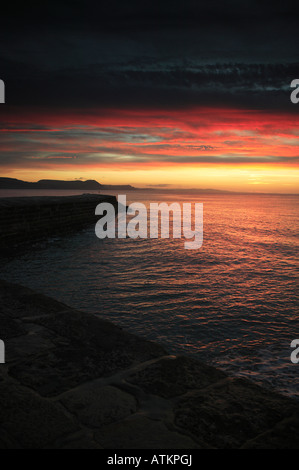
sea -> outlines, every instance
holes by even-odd
[[[234,193],[129,191],[127,195],[128,204],[139,201],[149,207],[152,202],[202,203],[204,208],[204,243],[200,250],[186,250],[183,239],[97,239],[94,225],[70,236],[56,237],[35,245],[28,251],[1,259],[1,279],[27,286],[85,312],[90,312],[114,323],[131,332],[162,344],[170,354],[191,356],[222,369],[235,376],[248,378],[259,384],[295,398],[299,398],[299,364],[291,363],[291,343],[299,337],[299,304],[298,261],[299,235],[299,195],[238,194]],[[43,195],[68,195],[81,193],[77,191],[2,191],[0,197]]]

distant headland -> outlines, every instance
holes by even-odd
[[[11,190],[22,189],[28,189],[51,190],[134,190],[135,188],[130,185],[103,185],[98,182],[94,180],[81,181],[81,180],[68,181],[56,180],[41,180],[37,182],[28,182],[16,179],[0,177],[0,189],[7,189]]]
[[[81,180],[66,181],[62,180],[56,180],[44,179],[37,182],[28,182],[17,179],[4,177],[0,177],[0,190],[29,190],[33,189],[42,190],[73,190],[112,191],[143,191],[150,192],[173,193],[231,193],[231,191],[212,189],[204,189],[200,188],[188,189],[173,187],[160,187],[158,184],[157,188],[153,186],[149,187],[137,188],[130,185],[104,185],[94,180],[89,180],[85,181]]]

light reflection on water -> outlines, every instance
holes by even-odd
[[[226,369],[235,374],[250,377],[257,382],[274,386],[283,393],[299,395],[299,365],[290,364],[290,342],[299,337],[298,268],[299,223],[298,218],[299,196],[221,195],[158,195],[137,192],[128,195],[129,202],[204,202],[204,245],[200,251],[188,251],[184,249],[184,240],[97,240],[93,227],[72,237],[55,239],[40,246],[31,253],[14,260],[2,261],[2,278],[29,286],[79,309],[98,314],[133,332],[162,343],[171,353],[187,353]]]

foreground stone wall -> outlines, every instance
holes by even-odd
[[[0,366],[0,449],[188,449],[235,449],[240,448],[299,449],[299,403],[259,387],[244,379],[228,377],[225,373],[190,358],[171,356],[159,345],[125,332],[118,327],[95,316],[77,311],[26,288],[0,281],[0,337],[6,344],[6,364]]]
[[[117,204],[117,199],[113,196],[107,196],[87,194],[88,195],[63,197],[39,197],[5,198],[0,199],[0,249],[4,250],[16,245],[29,243],[33,241],[63,233],[69,233],[82,228],[89,224],[95,223],[99,219],[95,215],[95,208],[101,202],[111,202],[116,208]]]

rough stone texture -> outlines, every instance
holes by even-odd
[[[213,385],[207,389],[193,393],[181,399],[175,408],[175,421],[178,427],[189,430],[191,434],[205,436],[205,442],[214,447],[229,448],[239,448],[248,441],[274,427],[287,416],[291,416],[294,408],[287,398],[285,399],[259,387],[243,379],[227,379],[226,381]],[[291,445],[295,436],[289,436]]]
[[[9,339],[24,335],[27,331],[18,322],[10,318],[7,318],[3,316],[1,317],[0,318],[0,326],[1,338],[4,342],[4,340],[9,340]]]
[[[248,441],[245,445],[244,443],[243,449],[268,449],[285,450],[283,449],[298,450],[299,448],[299,435],[298,431],[299,427],[299,415],[297,412],[296,415],[290,418],[278,423],[274,428],[257,437],[251,441]]]
[[[96,428],[100,428],[104,425],[119,421],[129,416],[137,411],[137,404],[135,398],[131,395],[124,392],[115,387],[109,386],[104,386],[100,383],[95,382],[80,387],[65,394],[61,397],[61,401],[68,410],[76,415],[82,423],[92,426]]]
[[[169,356],[161,346],[125,332],[118,327],[95,316],[76,311],[58,302],[25,288],[0,281],[0,339],[4,339],[6,348],[6,364],[0,364],[0,449],[179,449],[234,448],[299,449],[299,403],[259,387],[244,379],[231,378],[216,369],[189,358]]]
[[[179,357],[172,360],[165,359],[158,362],[137,373],[128,380],[132,383],[137,384],[145,391],[165,398],[171,398],[182,395],[191,390],[196,389],[201,389],[213,383],[223,380],[226,376],[223,372],[192,359],[184,357]]]
[[[100,442],[104,448],[111,449],[197,449],[201,448],[192,439],[177,432],[169,430],[164,422],[158,421],[154,421],[144,416],[135,415],[129,419],[124,420],[119,423],[103,427],[103,429],[96,434],[96,440]]]
[[[60,408],[55,404],[42,399],[27,389],[21,387],[8,380],[0,384],[0,411],[1,433],[2,441],[7,442],[9,448],[18,447],[29,449],[34,448],[43,448],[58,440],[61,437],[81,430],[72,419],[68,418]]]

